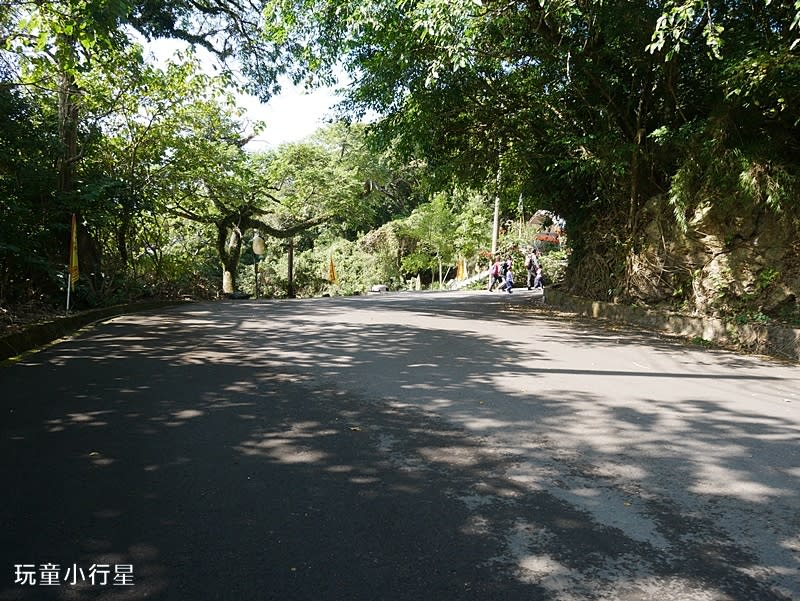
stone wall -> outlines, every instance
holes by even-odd
[[[546,293],[547,305],[572,313],[645,328],[654,331],[683,337],[689,339],[698,339],[722,346],[733,348],[752,353],[769,355],[795,361],[800,360],[800,329],[774,324],[765,325],[739,324],[718,318],[686,315],[634,306],[584,299],[570,295],[556,288],[549,288]]]

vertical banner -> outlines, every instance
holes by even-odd
[[[72,214],[71,225],[69,248],[68,278],[66,306],[66,311],[69,312],[70,307],[71,293],[74,289],[75,283],[79,277],[78,255],[77,244],[77,224],[75,214]]]
[[[332,256],[331,256],[329,260],[328,273],[328,278],[331,283],[337,283],[338,279],[336,273],[335,267]]]
[[[69,270],[70,287],[74,290],[75,283],[79,277],[78,255],[77,236],[77,226],[75,213],[74,215],[73,213],[71,223],[70,247]]]

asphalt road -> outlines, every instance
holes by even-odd
[[[0,529],[0,599],[129,600],[507,600],[746,601],[800,598],[800,366],[696,347],[634,331],[605,329],[585,321],[560,318],[533,308],[528,291],[512,294],[473,292],[194,305],[116,318],[0,370]]]

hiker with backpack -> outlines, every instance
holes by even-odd
[[[499,284],[503,282],[503,276],[501,272],[502,267],[500,262],[499,257],[495,257],[494,263],[491,265],[490,269],[488,291],[493,291],[495,285]]]
[[[538,259],[535,253],[531,253],[526,259],[525,263],[525,267],[527,271],[527,289],[531,291],[538,266],[539,268]]]

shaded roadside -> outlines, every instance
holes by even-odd
[[[189,301],[150,301],[146,302],[131,303],[78,312],[73,314],[23,326],[20,330],[0,336],[0,361],[17,356],[59,339],[70,335],[84,327],[93,323],[119,315],[185,304]]]
[[[644,328],[654,332],[665,333],[733,349],[741,352],[768,355],[793,361],[800,361],[800,329],[782,324],[740,324],[708,316],[690,316],[642,307],[623,305],[580,298],[568,294],[556,288],[547,290],[547,305],[587,317]]]
[[[644,307],[621,305],[576,297],[556,288],[547,288],[546,296],[534,295],[529,298],[535,307],[549,308],[611,323],[627,325],[657,333],[679,337],[702,344],[711,344],[748,354],[762,354],[795,362],[800,361],[800,329],[783,324],[739,324],[707,316],[690,316]],[[86,311],[26,326],[19,331],[0,336],[0,361],[17,356],[70,335],[88,325],[114,316],[185,304],[192,301],[154,301],[126,304]]]

